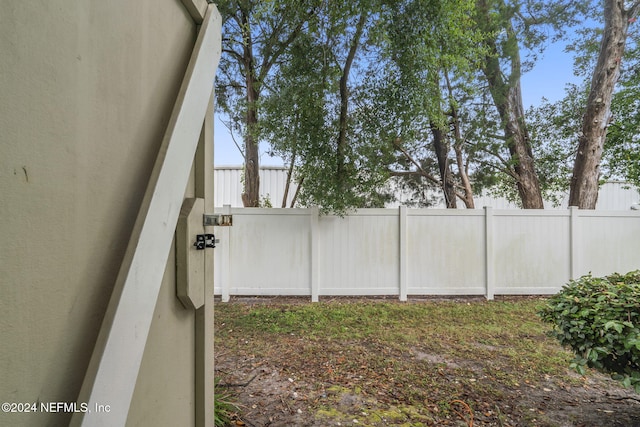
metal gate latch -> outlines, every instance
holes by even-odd
[[[215,248],[217,241],[214,234],[197,234],[196,237],[196,241],[193,245],[198,250],[203,250],[206,248]]]

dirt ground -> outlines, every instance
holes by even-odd
[[[413,426],[588,427],[640,427],[640,396],[605,376],[594,372],[585,377],[568,372],[574,381],[546,376],[535,383],[531,381],[506,385],[493,375],[489,375],[481,363],[467,364],[465,360],[455,360],[417,348],[409,348],[404,353],[388,352],[378,343],[323,343],[323,348],[317,348],[298,336],[291,336],[272,346],[260,346],[260,353],[253,351],[255,344],[252,337],[239,337],[228,344],[216,342],[215,370],[222,387],[232,394],[240,409],[234,420],[235,425],[252,427],[305,426],[375,426],[394,425]],[[410,391],[421,385],[402,383],[383,365],[367,366],[371,354],[383,354],[386,366],[393,366],[396,359],[419,364],[422,376],[428,376],[433,391],[426,390],[427,399],[418,402],[411,396],[425,396]],[[271,303],[258,300],[239,300],[234,303]],[[495,357],[500,357],[498,348]]]

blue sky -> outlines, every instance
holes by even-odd
[[[521,82],[525,109],[532,105],[538,105],[543,97],[552,102],[559,100],[564,96],[565,86],[569,83],[577,83],[581,80],[573,75],[573,64],[572,55],[564,52],[564,43],[557,43],[550,46],[545,50],[544,57],[537,62],[534,68],[523,76]],[[216,114],[215,127],[215,156],[214,160],[215,166],[240,166],[243,162],[242,156],[233,141],[227,129]],[[265,149],[261,147],[261,166],[283,166],[283,161],[279,158],[273,158],[264,153]],[[236,136],[238,144],[242,143],[238,136]]]

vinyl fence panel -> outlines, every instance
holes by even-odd
[[[356,214],[342,218],[334,216],[322,216],[319,222],[319,256],[318,261],[321,282],[320,295],[394,295],[398,293],[399,257],[398,226],[398,215],[396,210],[372,209],[370,210],[359,210]]]
[[[486,267],[485,263],[486,243],[484,228],[485,215],[483,211],[473,210],[440,210],[421,209],[408,211],[407,226],[407,280],[408,294],[416,295],[483,295],[486,289],[485,284]]]
[[[493,229],[494,243],[492,261],[496,278],[494,292],[498,294],[547,294],[556,292],[560,286],[570,280],[570,237],[569,233],[570,217],[566,211],[541,211],[505,210],[495,212]]]
[[[573,208],[566,210],[496,210],[489,208],[481,210],[411,209],[362,209],[344,217],[319,215],[318,209],[247,209],[226,207],[218,211],[233,214],[233,226],[217,228],[216,236],[221,240],[216,250],[216,292],[226,301],[230,295],[259,296],[291,295],[310,296],[316,302],[320,296],[341,295],[359,296],[396,295],[403,301],[409,295],[483,295],[490,299],[495,295],[553,294],[571,279],[592,272],[595,276],[640,269],[640,211],[583,211]]]
[[[595,276],[600,276],[615,272],[622,273],[640,268],[640,216],[624,212],[601,212],[597,214],[593,211],[580,211],[577,227],[576,238],[576,272],[578,276],[590,273]]]
[[[310,216],[308,210],[289,209],[285,210],[267,209],[242,209],[243,215],[234,214],[229,241],[229,253],[227,258],[230,270],[227,277],[230,295],[311,295],[310,280],[310,239],[309,226]],[[220,275],[213,283],[223,281]],[[221,255],[217,247],[216,254]],[[222,267],[216,271],[226,268]]]

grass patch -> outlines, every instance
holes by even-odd
[[[215,380],[214,395],[214,427],[223,427],[231,424],[232,419],[239,409],[234,400],[230,392],[219,385],[218,379]]]
[[[267,359],[285,378],[310,385],[315,394],[304,400],[317,419],[358,420],[361,425],[395,424],[420,425],[447,425],[458,417],[451,403],[457,400],[467,402],[476,415],[502,424],[505,409],[513,413],[519,402],[511,401],[521,388],[535,387],[542,389],[552,379],[556,388],[579,383],[580,379],[570,374],[567,368],[571,355],[545,334],[548,329],[536,315],[544,301],[536,299],[515,299],[506,301],[438,302],[405,303],[382,301],[337,301],[300,304],[217,304],[215,308],[216,349],[239,355],[254,368]]]
[[[494,359],[494,369],[508,367],[522,380],[547,375],[559,375],[565,372],[568,360],[568,352],[562,351],[546,334],[547,329],[535,314],[542,304],[537,300],[525,299],[516,301],[500,301],[467,303],[451,302],[408,304],[393,302],[351,302],[279,305],[275,306],[224,304],[216,305],[216,332],[218,339],[223,340],[232,336],[265,337],[265,344],[273,343],[283,337],[302,336],[309,342],[367,343],[370,347],[383,342],[386,351],[408,352],[417,350],[421,353],[435,352],[446,358],[471,362],[475,360],[485,362],[489,357]]]

